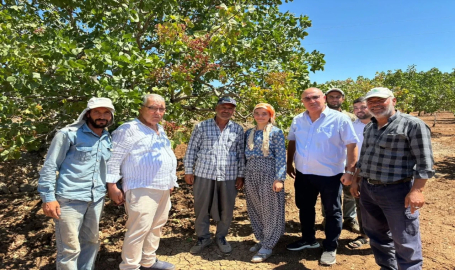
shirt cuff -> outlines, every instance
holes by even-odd
[[[423,170],[421,171],[415,171],[414,174],[414,178],[417,179],[429,179],[433,177],[435,173],[433,172],[435,171],[431,171]]]
[[[43,203],[47,203],[49,202],[56,201],[56,198],[54,193],[49,193],[45,194],[40,194],[41,200],[42,198]]]
[[[117,183],[122,177],[123,176],[111,174],[107,174],[106,179],[106,183]]]
[[[194,174],[193,168],[189,167],[187,167],[189,168],[185,167],[185,174]]]

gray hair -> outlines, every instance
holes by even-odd
[[[145,94],[144,96],[143,94],[142,100],[143,98],[143,102],[142,105],[146,105],[148,100],[150,99],[164,102],[165,104],[165,100],[161,95],[157,94]]]

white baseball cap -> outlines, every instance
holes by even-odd
[[[385,98],[394,97],[394,96],[393,92],[389,89],[384,87],[376,87],[372,89],[365,95],[365,99],[368,99],[374,97]]]

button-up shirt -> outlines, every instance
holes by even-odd
[[[162,190],[167,190],[178,186],[176,173],[177,161],[169,140],[162,126],[158,124],[158,133],[151,128],[145,125],[139,119],[135,119],[122,125],[112,133],[112,140],[113,144],[112,155],[107,165],[108,169],[107,183],[115,183],[123,178],[123,189],[126,193],[129,189],[146,188]]]
[[[286,157],[285,138],[282,130],[274,126],[270,132],[269,137],[269,155],[265,158],[270,158],[274,159],[275,163],[275,180],[280,180],[284,181],[286,178]],[[245,136],[246,147],[245,148],[245,156],[246,160],[254,158],[264,158],[264,154],[262,150],[263,140],[263,130],[255,130],[254,128],[246,131]],[[249,149],[248,144],[248,139],[250,132],[255,132],[253,142],[254,142],[254,146],[252,150]]]
[[[38,184],[38,191],[44,203],[56,200],[56,195],[68,199],[84,201],[97,201],[106,195],[106,163],[111,154],[111,140],[108,132],[104,130],[100,137],[96,134],[85,124],[78,128],[64,128],[57,132],[51,143],[45,162],[40,172],[40,176]],[[55,175],[58,171],[58,177]]]
[[[434,174],[433,167],[434,163],[431,142],[431,132],[429,127],[421,120],[415,117],[397,111],[395,114],[388,119],[388,123],[378,130],[377,120],[373,117],[371,123],[367,124],[364,130],[364,140],[359,161],[356,166],[361,169],[360,176],[388,183],[412,176],[419,179],[430,179]]]
[[[358,144],[357,142],[358,152],[358,157],[360,158],[361,147],[364,139],[364,134],[363,136],[364,129],[366,125],[359,119],[357,119],[353,122],[353,126],[356,134],[359,140]]]
[[[220,181],[234,180],[238,177],[243,177],[244,171],[244,130],[240,125],[230,120],[222,132],[213,118],[197,124],[193,131],[187,149],[184,161],[185,170],[185,174],[191,174],[208,179]]]
[[[303,174],[310,174],[322,176],[333,176],[338,174],[344,172],[346,156],[346,147],[348,144],[357,143],[358,139],[353,128],[351,119],[345,114],[326,107],[317,120],[313,122],[310,118],[308,111],[298,115],[293,119],[287,139],[296,141],[296,151],[294,158],[296,169]]]

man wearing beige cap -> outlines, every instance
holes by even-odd
[[[56,268],[72,270],[77,269],[94,269],[94,263],[99,247],[99,222],[104,203],[104,199],[106,191],[106,163],[111,155],[111,138],[106,128],[113,123],[114,106],[109,98],[90,98],[87,107],[80,115],[76,122],[58,131],[52,141],[45,161],[40,173],[38,189],[43,202],[43,210],[46,215],[53,218],[55,223],[57,248]]]
[[[363,226],[365,232],[370,238],[370,244],[377,264],[383,269],[404,269],[413,270],[422,269],[422,248],[419,230],[419,209],[423,206],[425,201],[423,191],[426,181],[434,175],[433,167],[434,163],[431,142],[431,133],[429,128],[422,120],[395,110],[396,99],[389,89],[381,87],[374,88],[366,94],[367,106],[373,116],[370,123],[365,126],[363,142],[356,172],[361,178],[354,177],[351,189],[352,195],[360,198]]]

